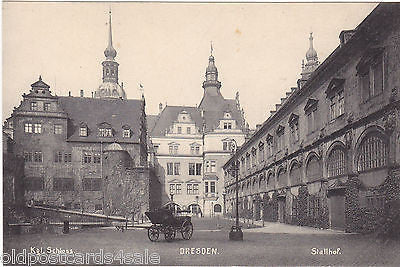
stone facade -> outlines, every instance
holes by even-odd
[[[126,99],[125,93],[118,83],[118,68],[110,68],[108,63],[113,62],[114,66],[119,66],[115,61],[116,51],[112,46],[111,35],[111,15],[110,13],[109,42],[105,54],[107,64],[103,64],[103,83],[111,83],[122,90],[108,92],[100,85],[99,93],[91,98],[83,97],[83,91],[80,97],[66,96],[55,96],[40,76],[38,81],[32,84],[29,93],[23,95],[23,99],[18,107],[14,108],[11,118],[6,121],[7,131],[11,131],[15,145],[14,154],[24,159],[24,173],[25,201],[50,206],[62,206],[69,209],[126,216],[141,216],[145,210],[157,208],[160,204],[160,186],[154,166],[148,159],[147,128],[144,96],[141,100]],[[117,147],[119,151],[110,152]],[[121,158],[114,155],[125,155]]]
[[[237,152],[224,166],[226,173],[225,184],[229,212],[234,214],[236,184],[234,174],[235,167],[239,165],[239,204],[241,216],[301,225],[365,232],[375,230],[382,214],[389,213],[399,206],[399,200],[400,134],[400,97],[398,92],[400,85],[400,46],[399,31],[400,6],[396,4],[380,4],[355,30],[342,33],[340,46],[306,79],[300,79],[297,88],[291,90],[254,135]],[[342,37],[350,32],[352,36]]]
[[[244,143],[248,130],[245,123],[243,111],[240,106],[238,93],[235,99],[225,99],[220,92],[221,84],[218,80],[218,73],[213,55],[209,56],[209,64],[206,70],[206,79],[203,83],[204,94],[199,106],[194,107],[182,106],[167,106],[163,108],[160,103],[160,113],[149,117],[152,121],[149,127],[151,141],[156,151],[155,155],[160,166],[160,173],[164,191],[164,203],[172,199],[183,209],[189,209],[192,213],[207,216],[222,216],[224,212],[225,199],[223,165],[231,155],[230,149],[232,141],[239,145]]]

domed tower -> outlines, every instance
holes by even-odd
[[[307,52],[306,53],[306,57],[307,61],[305,65],[303,60],[302,65],[302,70],[301,77],[302,75],[302,80],[307,80],[311,75],[314,70],[318,67],[319,63],[317,53],[313,46],[313,40],[312,31],[309,38],[310,46]]]
[[[211,48],[208,67],[206,68],[206,72],[205,76],[206,80],[203,83],[203,87],[205,91],[205,93],[209,93],[213,95],[217,95],[221,86],[221,82],[218,81],[218,71],[216,65],[215,67],[215,62],[213,54],[213,48],[211,43]]]
[[[106,59],[102,62],[103,70],[103,79],[102,77],[103,82],[95,92],[94,97],[99,98],[118,98],[126,99],[126,94],[124,90],[118,83],[118,68],[119,64],[115,60],[117,53],[112,44],[112,35],[111,14],[111,10],[109,13],[109,38],[108,45],[104,52]]]

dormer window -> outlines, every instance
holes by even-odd
[[[366,100],[379,94],[383,91],[384,87],[384,80],[383,82],[384,75],[383,48],[372,48],[367,51],[360,61],[356,67],[361,87],[361,91],[363,99]]]
[[[81,124],[79,130],[79,136],[86,137],[88,136],[88,128],[86,124]]]
[[[127,125],[125,125],[121,128],[123,128],[122,134],[123,138],[130,138],[131,136],[131,130],[129,126]]]
[[[223,127],[224,125],[224,129],[232,129],[232,123],[230,122],[224,122]]]
[[[38,109],[38,102],[31,102],[30,105],[30,109],[33,111],[37,111]]]
[[[131,137],[131,133],[130,129],[124,129],[123,132],[123,137],[126,138],[130,138]]]
[[[111,137],[113,136],[112,131],[112,129],[110,128],[99,128],[99,136],[102,137]]]
[[[333,78],[328,86],[328,87],[325,93],[326,93],[327,97],[329,100],[329,119],[332,120],[344,114],[344,84],[345,80],[343,79]]]

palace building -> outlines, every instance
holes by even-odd
[[[211,47],[211,53],[203,84],[204,96],[197,107],[183,106],[159,106],[159,115],[148,115],[150,137],[155,151],[155,156],[162,169],[163,176],[160,180],[162,181],[164,190],[164,200],[167,197],[185,210],[189,210],[193,213],[209,216],[223,215],[225,193],[224,188],[224,177],[222,167],[231,155],[229,144],[234,139],[239,146],[244,142],[247,131],[243,111],[240,106],[238,93],[235,99],[225,99],[220,91],[221,83],[218,79],[218,73]]]
[[[313,46],[313,36],[310,34],[310,47],[306,54],[306,61],[296,87],[290,90],[250,139],[246,141],[224,165],[227,213],[235,215],[236,187],[239,191],[239,213],[241,217],[292,224],[345,230],[349,232],[367,232],[375,230],[382,217],[392,211],[400,208],[400,91],[400,6],[396,4],[379,4],[356,29],[342,31],[339,36],[340,44],[322,63],[318,62],[317,53]]]
[[[109,17],[109,41],[104,53],[106,59],[102,62],[103,70],[103,81],[91,97],[85,97],[82,90],[80,97],[68,96],[57,96],[52,93],[49,85],[44,82],[41,77],[31,85],[29,93],[22,95],[23,99],[18,107],[14,108],[12,115],[7,121],[7,125],[15,144],[14,153],[24,158],[24,174],[25,200],[39,205],[56,206],[71,209],[132,217],[142,215],[144,211],[160,206],[161,185],[148,159],[147,127],[145,109],[145,100],[127,99],[124,89],[118,82],[118,64],[115,60],[117,53],[112,44],[111,11]]]

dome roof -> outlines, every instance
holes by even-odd
[[[317,53],[315,49],[313,47],[313,37],[311,32],[310,34],[309,40],[310,42],[310,46],[306,54],[306,58],[308,61],[311,60],[317,60]]]
[[[117,54],[116,50],[114,49],[112,45],[109,44],[107,48],[105,49],[104,54],[106,58],[106,59],[110,60],[114,60]]]
[[[206,72],[217,72],[217,69],[214,62],[214,57],[211,55],[209,58],[209,64],[207,68],[206,67]]]
[[[112,82],[106,81],[108,82],[103,82],[95,92],[95,97],[103,98],[107,97],[114,98],[119,98],[126,99],[126,94],[124,90],[118,83]]]

